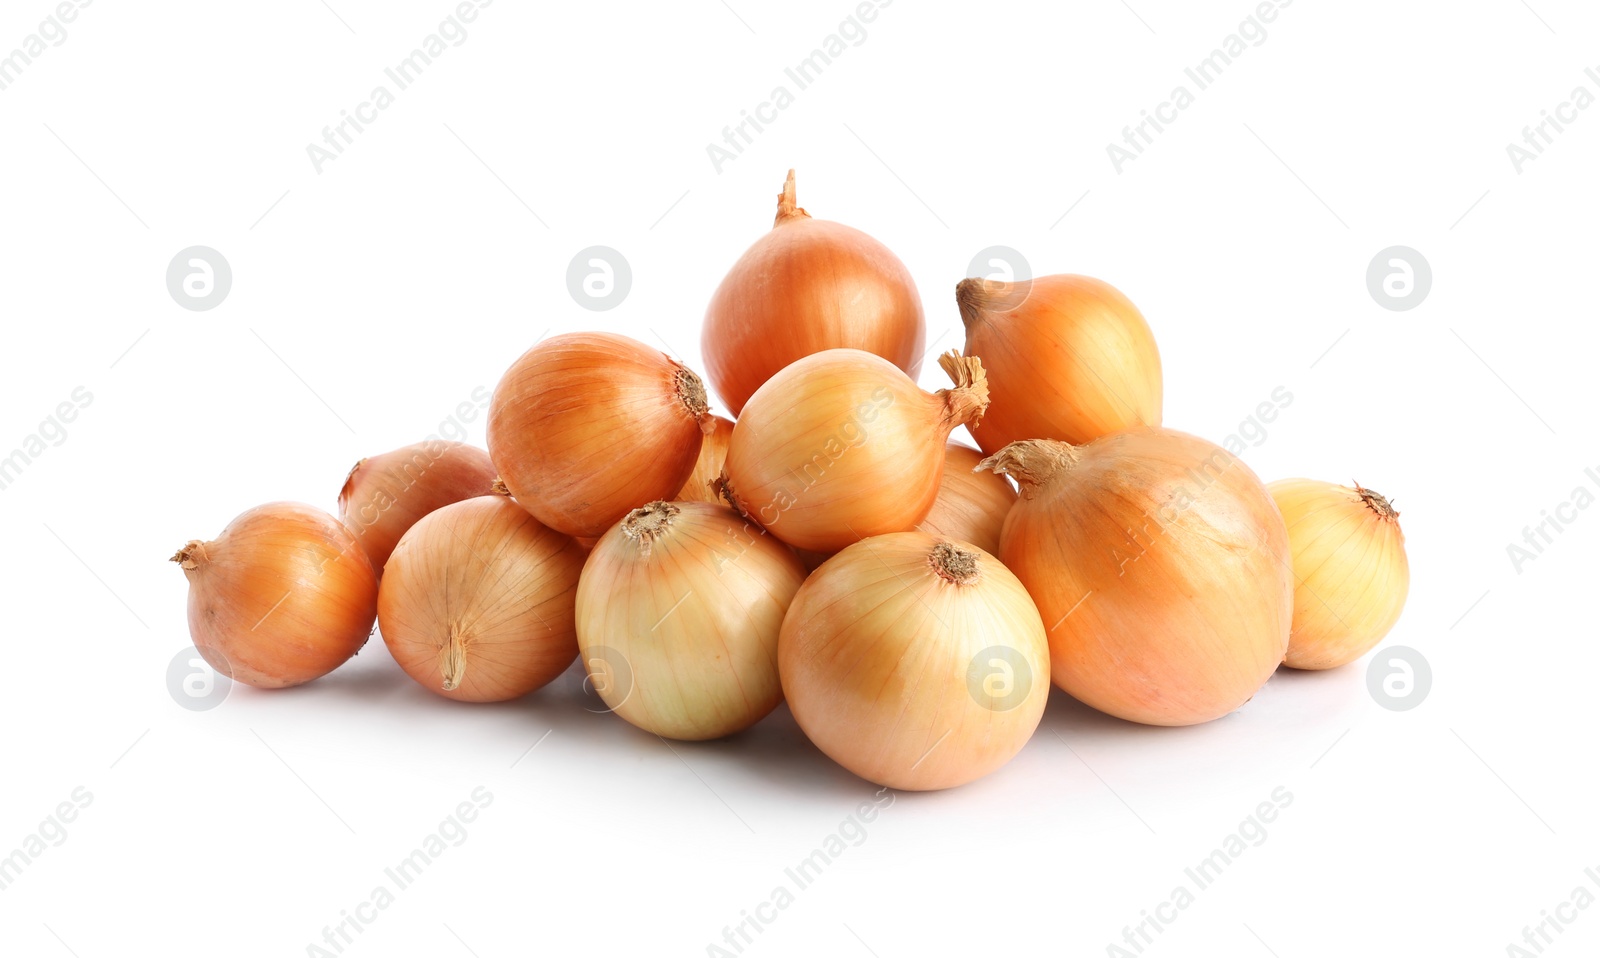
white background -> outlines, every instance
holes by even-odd
[[[1319,675],[1281,672],[1240,713],[1194,729],[1145,728],[1103,717],[1055,692],[1038,734],[1008,768],[944,794],[903,794],[745,950],[745,955],[1104,954],[1280,785],[1294,796],[1276,823],[1144,951],[1149,955],[1501,955],[1600,865],[1592,782],[1597,510],[1588,510],[1519,573],[1506,547],[1594,479],[1594,267],[1600,108],[1589,108],[1519,175],[1505,149],[1600,66],[1600,12],[1575,0],[1295,3],[1136,161],[1117,173],[1105,152],[1254,9],[1248,2],[895,3],[736,160],[717,173],[705,152],[853,10],[851,3],[519,4],[501,0],[320,175],[305,152],[452,10],[448,2],[98,3],[0,93],[1,455],[23,441],[79,385],[93,402],[0,496],[7,613],[0,856],[19,846],[80,785],[93,802],[0,896],[0,938],[14,955],[303,955],[481,784],[495,800],[444,855],[344,952],[349,955],[704,954],[874,791],[808,746],[785,709],[732,741],[670,746],[592,708],[575,671],[517,704],[467,708],[432,696],[400,673],[376,639],[350,666],[305,688],[272,694],[239,687],[214,711],[188,712],[169,696],[164,670],[187,640],[184,579],[166,556],[259,502],[291,498],[330,507],[352,461],[426,436],[546,331],[620,330],[699,365],[698,321],[724,270],[768,226],[784,171],[797,167],[802,206],[869,231],[905,259],[926,302],[930,347],[960,345],[952,291],[976,251],[999,243],[1023,251],[1037,272],[1087,272],[1121,287],[1146,313],[1163,352],[1167,424],[1221,441],[1280,385],[1294,400],[1244,457],[1262,477],[1355,478],[1395,499],[1409,543],[1412,597],[1388,643],[1415,647],[1432,662],[1433,691],[1414,711],[1383,710],[1366,690],[1367,661]],[[222,251],[235,274],[231,295],[209,313],[178,308],[163,281],[175,252],[198,243]],[[1380,309],[1365,287],[1369,260],[1396,243],[1419,249],[1433,266],[1432,294],[1413,311]],[[573,253],[598,243],[628,257],[634,286],[614,311],[579,309],[564,281]],[[27,36],[54,8],[45,0],[13,0],[0,9],[0,54]],[[1600,940],[1600,906],[1579,912],[1547,954],[1592,954]]]

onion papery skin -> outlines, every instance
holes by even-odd
[[[913,531],[865,539],[841,551],[810,576],[789,609],[778,648],[784,695],[798,724],[822,751],[862,779],[897,789],[922,790],[955,787],[996,771],[1021,749],[1039,724],[1048,696],[1049,655],[1042,620],[1021,583],[995,558],[970,545]],[[953,579],[938,572],[936,548],[970,556],[972,576]],[[999,658],[1005,671],[993,671]]]
[[[215,540],[190,542],[172,558],[181,565],[189,582],[188,621],[195,647],[210,666],[233,680],[259,688],[283,688],[303,684],[332,671],[356,653],[369,638],[376,612],[378,582],[368,558],[349,531],[329,513],[301,503],[277,502],[250,509],[233,520]]]
[[[487,452],[464,443],[432,439],[358,461],[351,470],[339,495],[339,517],[362,545],[380,579],[385,565],[399,539],[416,521],[439,508],[465,499],[489,495],[497,474]]]
[[[697,502],[657,502],[641,507],[604,535],[589,555],[578,590],[577,623],[581,655],[594,687],[610,709],[638,728],[675,740],[704,740],[728,736],[751,726],[774,709],[782,697],[777,664],[778,634],[790,602],[807,574],[792,550],[722,505]]]
[[[920,371],[925,339],[924,309],[909,270],[892,252],[867,234],[836,222],[814,219],[796,205],[793,170],[779,198],[779,210],[772,230],[754,243],[733,266],[710,300],[703,326],[702,350],[707,374],[723,403],[737,415],[760,386],[792,362],[827,348],[853,348],[871,352],[898,366],[914,380]]]
[[[988,392],[981,366],[948,353],[940,360],[957,380],[956,388],[932,394],[923,391],[899,369],[880,357],[854,349],[834,349],[811,355],[788,366],[759,389],[734,427],[725,467],[724,493],[735,508],[796,549],[832,554],[861,538],[911,529],[926,517],[937,495],[944,464],[944,445],[952,429],[979,417]]]
[[[1409,591],[1409,566],[1398,516],[1385,497],[1359,486],[1352,488],[1312,479],[1277,480],[1267,487],[1282,513],[1288,530],[1295,580],[1294,617],[1285,664],[1295,669],[1332,669],[1356,660],[1376,646],[1399,620]]]
[[[1047,440],[1017,442],[984,463],[1019,480],[1020,496],[1002,528],[1000,556],[1032,594],[1048,630],[1054,683],[1091,707],[1134,722],[1174,726],[1198,724],[1228,714],[1248,701],[1281,663],[1287,647],[1293,604],[1288,534],[1267,490],[1243,462],[1206,440],[1167,429],[1140,429],[1111,435],[1079,447]]]
[[[972,543],[991,555],[998,555],[1000,535],[1006,515],[1018,497],[1016,491],[1004,477],[987,471],[974,471],[984,456],[978,450],[960,443],[951,442],[946,444],[944,469],[933,506],[916,528],[935,536]]]
[[[973,435],[984,452],[991,455],[1011,442],[1026,439],[1054,439],[1079,444],[1128,428],[1162,425],[1162,385],[1161,363],[1153,334],[1137,308],[1113,286],[1088,276],[1050,275],[1016,283],[969,279],[957,286],[957,300],[966,328],[965,354],[980,357],[993,380],[990,407]]]
[[[449,699],[467,702],[506,702],[538,689],[560,675],[577,657],[573,608],[584,555],[573,539],[546,527],[504,496],[484,496],[449,505],[424,517],[406,533],[394,553],[380,589],[378,611],[380,633],[400,668],[426,689]]]
[[[720,477],[724,466],[728,446],[735,422],[719,416],[713,416],[713,430],[705,434],[693,473],[675,497],[675,501],[700,501],[721,504],[723,500],[717,488],[717,481]]]
[[[487,431],[489,451],[500,477],[517,502],[548,527],[571,536],[597,538],[635,506],[677,494],[693,471],[710,418],[700,377],[660,352],[625,336],[605,333],[577,333],[553,337],[531,348],[505,374],[492,397]]]

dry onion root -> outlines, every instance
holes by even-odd
[[[1191,725],[1224,716],[1251,698],[1282,661],[1287,647],[1293,603],[1288,534],[1270,495],[1247,466],[1215,444],[1171,429],[1139,429],[1106,437],[1079,447],[1045,439],[1012,443],[982,464],[1017,479],[1022,492],[1002,531],[1000,557],[1028,588],[1048,628],[1054,682],[1087,705],[1125,719],[1156,725]]]
[[[735,426],[726,459],[722,489],[734,508],[797,549],[830,554],[864,537],[909,530],[927,516],[938,493],[947,437],[956,426],[977,422],[987,404],[988,388],[982,363],[950,352],[939,359],[956,386],[930,395],[895,366],[878,356],[852,349],[832,349],[806,357],[782,370],[755,393]]]
[[[932,509],[916,528],[936,536],[972,543],[991,555],[998,555],[1000,535],[1005,518],[1018,494],[1004,477],[985,471],[976,471],[983,456],[981,452],[963,444],[952,442],[946,445],[944,470]]]
[[[349,531],[329,514],[301,503],[279,502],[252,508],[234,519],[215,540],[189,542],[171,558],[181,566],[189,582],[188,619],[194,644],[206,662],[223,675],[257,688],[279,688],[299,685],[329,673],[357,652],[371,635],[379,585],[369,560]]]
[[[1006,764],[1026,743],[1042,717],[1048,694],[1049,651],[1039,614],[1020,581],[997,560],[973,546],[914,531],[866,539],[843,550],[815,572],[801,588],[785,618],[778,650],[784,694],[799,726],[821,750],[853,773],[880,785],[909,790],[939,789],[971,782]]]
[[[674,499],[680,501],[701,501],[721,504],[722,500],[717,488],[717,482],[722,472],[734,425],[732,421],[719,416],[712,416],[713,429],[704,435],[699,455],[693,472]]]
[[[1012,441],[1042,438],[1084,443],[1113,432],[1142,425],[1161,425],[1163,384],[1159,355],[1151,330],[1135,306],[1113,286],[1086,276],[1054,275],[1013,283],[968,278],[957,286],[957,300],[967,333],[965,354],[980,357],[994,382],[982,430],[973,433],[983,451],[991,455]]]
[[[496,474],[487,452],[459,442],[435,440],[418,443],[362,460],[352,468],[339,495],[340,518],[361,543],[380,579],[386,562],[404,533],[419,519],[441,507],[461,500],[490,494]]]
[[[1272,482],[1268,487],[1287,525],[1295,579],[1293,627],[1284,664],[1297,669],[1329,669],[1355,661],[1379,643],[1400,617],[1409,590],[1409,567],[1397,512],[1384,496],[1358,485],[1354,488],[1310,479],[1289,479]]]
[[[924,352],[924,311],[910,273],[898,258],[874,238],[843,224],[813,218],[797,205],[794,172],[790,170],[772,230],[751,246],[732,267],[711,299],[704,321],[702,347],[707,374],[725,404],[737,415],[759,387],[786,366],[803,357],[829,348],[853,348],[875,353],[916,379]]]
[[[658,501],[634,510],[598,542],[587,560],[577,594],[577,631],[583,660],[596,690],[611,710],[638,727],[669,738],[699,741],[733,734],[759,721],[780,702],[781,692],[776,655],[779,630],[790,602],[807,573],[789,548],[744,521],[726,506],[707,503]]]
[[[703,432],[713,429],[703,385],[698,375],[661,352],[627,337],[604,333],[579,333],[553,337],[528,350],[505,374],[492,397],[488,427],[489,452],[501,478],[517,502],[548,527],[571,536],[597,538],[634,506],[675,495],[690,477],[700,452]]]
[[[498,494],[462,501],[435,511],[415,524],[396,547],[379,592],[378,617],[382,637],[399,665],[422,686],[452,700],[475,702],[507,701],[534,691],[561,674],[577,655],[573,607],[584,555],[573,539],[547,528],[510,500]]]

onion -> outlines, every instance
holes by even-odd
[[[725,466],[724,493],[737,509],[795,548],[827,553],[869,536],[908,530],[926,517],[938,492],[946,440],[954,427],[978,421],[987,402],[988,389],[982,363],[950,352],[939,359],[956,388],[926,394],[900,369],[880,357],[855,349],[832,349],[803,358],[781,371],[758,390],[735,425]]]
[[[734,425],[732,421],[719,416],[712,416],[713,430],[705,434],[694,470],[689,479],[673,499],[683,501],[701,501],[721,504],[722,500],[715,485],[721,474]]]
[[[376,610],[378,583],[369,560],[348,529],[326,512],[300,503],[277,502],[250,509],[234,519],[214,541],[191,540],[171,558],[181,566],[189,582],[188,621],[195,647],[211,667],[234,680],[260,688],[279,688],[299,685],[329,673],[357,652],[369,638]]]
[[[505,373],[492,398],[487,432],[490,456],[515,500],[546,526],[571,536],[597,537],[635,506],[676,494],[690,477],[700,450],[703,429],[712,429],[703,385],[698,376],[666,355],[627,337],[602,332],[556,336],[531,348]]]
[[[916,528],[936,536],[972,543],[991,555],[998,554],[1001,530],[1006,516],[1018,494],[1004,477],[985,471],[975,471],[983,457],[979,451],[959,443],[951,442],[946,444],[944,470],[932,509]]]
[[[1078,447],[1046,439],[1014,442],[982,464],[1017,479],[1022,492],[1002,531],[1000,557],[1028,588],[1049,630],[1053,678],[1057,685],[1086,704],[1122,718],[1154,725],[1190,725],[1221,717],[1249,700],[1282,661],[1287,646],[1293,605],[1288,535],[1272,499],[1250,468],[1220,447],[1177,431],[1155,428],[1118,433]]]
[[[1014,283],[969,278],[957,285],[957,300],[967,332],[965,354],[980,357],[995,382],[982,429],[972,431],[982,450],[991,455],[1012,441],[1027,439],[1055,439],[1079,444],[1138,425],[1160,426],[1162,417],[1162,380],[1159,354],[1151,331],[1136,307],[1113,286],[1087,276],[1055,275]]]
[[[1409,590],[1409,566],[1397,513],[1385,497],[1358,484],[1353,488],[1310,479],[1286,479],[1267,485],[1287,525],[1295,582],[1293,624],[1285,664],[1296,669],[1329,669],[1355,661],[1379,643],[1399,619]]]
[[[785,617],[778,652],[783,691],[798,725],[821,750],[850,771],[879,785],[910,790],[946,788],[975,780],[1001,767],[1023,747],[1041,720],[1048,694],[1049,652],[1041,617],[1019,580],[996,559],[972,546],[914,531],[866,539],[841,551],[814,573],[801,588]]]
[[[401,537],[417,520],[441,507],[465,499],[489,494],[496,473],[486,451],[458,442],[431,440],[358,461],[351,470],[339,495],[340,518],[360,542],[381,580],[384,565]]]
[[[403,537],[393,555],[379,592],[378,619],[382,637],[399,665],[418,683],[444,697],[467,702],[508,701],[540,688],[562,673],[577,655],[573,606],[584,553],[571,538],[545,527],[507,498],[496,495],[470,499],[441,508],[420,520]]]
[[[702,351],[708,376],[725,404],[737,415],[757,389],[780,370],[798,359],[829,348],[855,348],[877,354],[915,378],[920,371],[925,335],[922,304],[909,271],[893,253],[865,233],[832,221],[814,220],[797,203],[792,169],[781,193],[773,229],[751,246],[729,271],[709,303],[703,327]]]
[[[790,602],[807,574],[790,549],[741,520],[728,507],[709,503],[657,501],[635,510],[597,542],[584,568],[577,595],[577,630],[582,656],[595,687],[610,709],[642,729],[673,739],[700,740],[726,736],[753,725],[772,710],[782,697],[776,655],[779,630]]]

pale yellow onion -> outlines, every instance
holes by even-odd
[[[993,555],[998,553],[1000,534],[1006,516],[1017,497],[1016,491],[1005,478],[987,471],[974,471],[984,457],[981,452],[963,444],[952,442],[946,445],[944,471],[932,509],[916,528],[936,536],[968,542]]]
[[[1285,664],[1296,669],[1328,669],[1353,662],[1377,645],[1399,619],[1409,590],[1409,567],[1397,513],[1384,496],[1358,485],[1354,488],[1311,479],[1284,479],[1267,485],[1287,525],[1296,585],[1293,622]]]
[[[891,788],[914,790],[946,788],[973,781],[1003,766],[1025,745],[1041,719],[1048,695],[1049,653],[1041,617],[1023,586],[998,560],[973,546],[914,531],[869,538],[843,549],[808,578],[786,615],[778,650],[784,695],[799,726],[823,752],[860,777]]]
[[[600,539],[589,555],[577,592],[577,630],[582,658],[594,688],[610,709],[637,727],[672,739],[701,740],[727,736],[753,725],[772,710],[782,698],[775,652],[785,611],[807,573],[790,549],[723,506],[709,503],[658,501],[634,510]]]
[[[487,432],[489,452],[502,480],[520,505],[546,526],[571,536],[596,538],[636,505],[677,494],[692,473],[699,454],[703,431],[712,428],[703,385],[698,376],[666,355],[628,337],[605,333],[577,333],[553,337],[533,347],[508,369],[492,396]]]
[[[181,566],[189,582],[188,621],[195,647],[210,666],[233,680],[263,689],[300,685],[328,673],[355,654],[369,638],[376,612],[378,582],[368,557],[345,526],[324,511],[300,503],[276,502],[250,509],[233,520],[215,540],[189,542],[171,558]]]
[[[1056,439],[1080,444],[1113,432],[1142,425],[1159,426],[1162,420],[1162,375],[1159,355],[1151,330],[1137,308],[1113,286],[1088,276],[1052,275],[1014,283],[969,278],[957,285],[957,300],[966,328],[965,354],[980,357],[993,380],[990,407],[974,436],[981,448],[991,455],[1010,442],[1026,439]]]
[[[1282,519],[1263,485],[1244,463],[1211,442],[1169,429],[1136,429],[1076,447],[1051,440],[1027,440],[1010,445],[983,463],[1016,479],[1022,491],[1002,531],[1000,556],[1029,589],[1049,630],[1053,676],[1057,685],[1088,705],[1125,719],[1156,725],[1191,725],[1224,716],[1249,700],[1284,659],[1294,601],[1288,538]]]
[[[380,578],[387,560],[401,537],[420,518],[445,505],[490,493],[496,473],[486,451],[463,443],[436,439],[414,444],[357,462],[348,475],[338,499],[340,518],[358,539]]]
[[[890,362],[861,350],[833,349],[814,354],[789,365],[757,390],[734,427],[724,470],[724,491],[737,510],[797,549],[828,553],[865,537],[910,529],[926,517],[936,497],[944,464],[944,446],[952,429],[978,420],[987,402],[988,389],[982,363],[950,352],[939,360],[956,387],[927,394]]]
[[[713,430],[705,434],[693,473],[674,499],[681,501],[701,501],[721,504],[723,500],[716,485],[722,471],[734,425],[733,421],[719,416],[712,416]]]
[[[493,494],[448,505],[425,516],[406,533],[394,551],[380,589],[378,611],[379,630],[392,655],[406,673],[425,688],[449,699],[471,702],[508,701],[538,689],[560,675],[577,655],[573,607],[584,553],[571,538],[545,527],[510,499]]]

